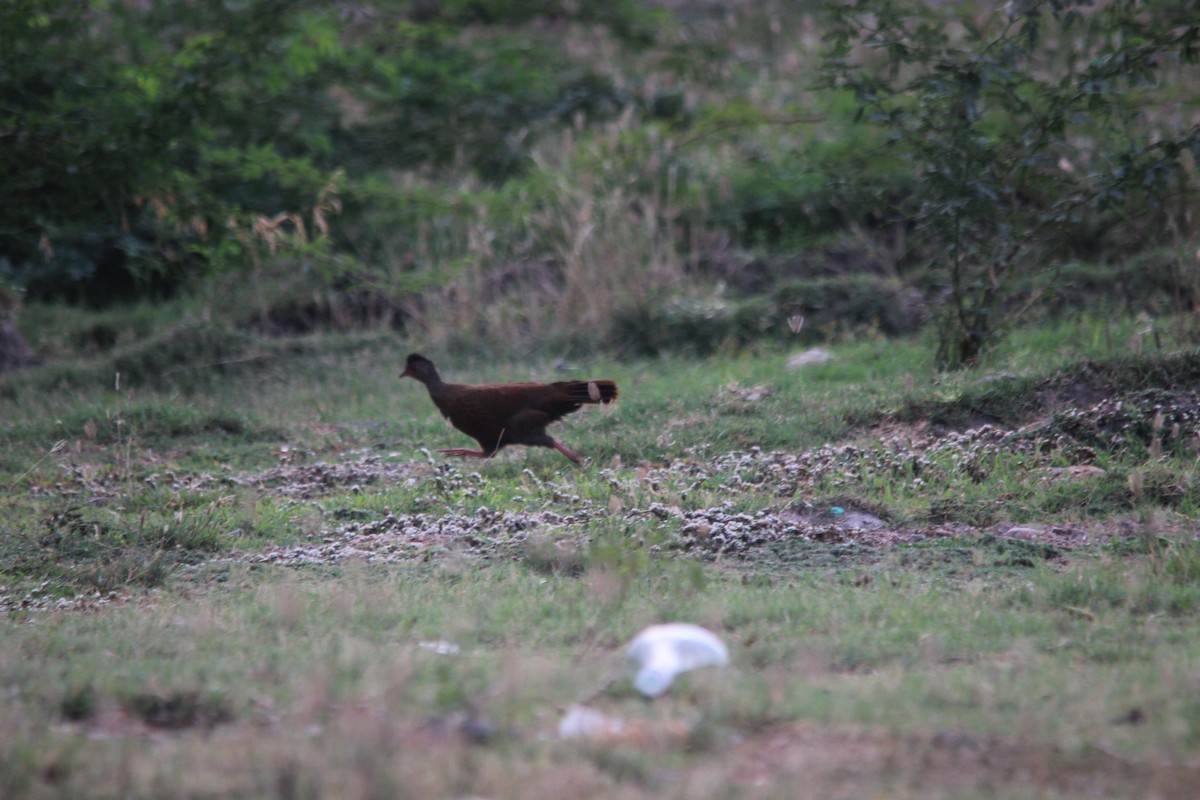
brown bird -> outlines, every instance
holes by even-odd
[[[398,377],[411,377],[425,384],[436,407],[457,429],[477,440],[481,447],[479,451],[461,448],[442,449],[438,452],[455,456],[488,458],[509,444],[554,448],[578,465],[581,458],[545,432],[546,426],[579,409],[583,404],[609,403],[617,399],[618,389],[612,380],[568,381],[550,383],[460,384],[443,382],[434,363],[426,357],[414,353],[407,357],[405,370]]]

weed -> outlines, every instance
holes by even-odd
[[[227,700],[218,694],[208,694],[188,689],[164,693],[136,692],[120,697],[120,703],[128,711],[150,727],[171,730],[194,728],[209,728],[234,720],[234,714]]]
[[[92,717],[96,710],[96,701],[95,690],[92,685],[86,683],[67,688],[59,704],[60,712],[65,720],[76,722],[84,721]]]
[[[134,518],[78,508],[67,508],[50,513],[42,522],[42,532],[35,537],[22,533],[4,538],[8,558],[5,573],[13,579],[46,578],[52,595],[89,591],[105,594],[133,586],[146,587],[160,586],[174,570],[200,552],[215,550],[221,540],[217,532],[217,502],[194,513],[177,512],[166,517],[143,513]]]
[[[585,563],[584,549],[575,537],[565,536],[540,535],[536,534],[524,540],[522,558],[523,562],[536,571],[557,574],[579,575],[584,571]]]

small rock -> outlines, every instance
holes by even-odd
[[[867,531],[883,530],[886,526],[886,523],[877,517],[863,512],[853,511],[849,511],[837,520],[838,527],[848,530]]]
[[[823,363],[833,359],[833,354],[822,348],[810,348],[810,349],[794,355],[789,358],[787,364],[788,368],[795,369],[812,364]]]
[[[1050,482],[1055,482],[1063,480],[1074,480],[1103,477],[1107,474],[1104,469],[1091,465],[1073,465],[1065,468],[1051,468],[1047,471]]]
[[[440,655],[458,655],[460,651],[459,646],[451,642],[440,640],[434,641],[423,641],[418,643],[418,648],[424,650]]]
[[[571,705],[566,711],[558,726],[558,737],[566,739],[574,738],[597,739],[620,739],[627,734],[627,726],[623,720],[585,706]]]
[[[999,534],[1006,538],[1011,538],[1029,541],[1037,540],[1044,536],[1045,531],[1041,527],[1031,526],[1014,526]]]

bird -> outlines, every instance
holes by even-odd
[[[511,445],[537,446],[555,449],[577,465],[582,463],[581,457],[545,432],[547,426],[586,404],[608,404],[618,399],[618,388],[613,380],[578,380],[543,383],[460,384],[444,382],[433,361],[417,353],[411,353],[399,378],[412,377],[425,385],[435,405],[454,427],[476,440],[482,449],[476,450],[462,448],[440,449],[441,453],[452,456],[490,458],[504,447]]]

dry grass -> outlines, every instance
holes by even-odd
[[[764,587],[717,581],[689,588],[685,572],[651,570],[631,579],[599,566],[579,579],[541,576],[515,569],[389,573],[349,567],[337,575],[279,574],[265,582],[244,571],[233,571],[222,589],[84,616],[52,616],[7,632],[0,668],[12,690],[0,702],[0,768],[12,797],[559,797],[577,792],[596,797],[1114,797],[1189,798],[1200,770],[1194,756],[1196,704],[1178,700],[1195,678],[1190,620],[1150,619],[1096,609],[1093,620],[1081,619],[1047,605],[1048,572],[1012,583],[999,579],[960,593],[946,585],[854,586],[815,579]],[[650,704],[631,692],[619,652],[628,635],[653,618],[665,581],[689,599],[690,617],[716,629],[733,648],[734,667],[687,676],[666,698]],[[619,735],[561,740],[556,731],[565,707],[584,702],[624,725]],[[887,645],[872,667],[839,665],[859,637],[912,637],[914,647]],[[1108,655],[1093,648],[1116,636],[1135,647]],[[1033,595],[1010,606],[1029,582]],[[440,653],[439,642],[453,642],[458,652]]]
[[[669,169],[658,162],[669,155],[672,145],[642,131],[628,113],[587,136],[570,131],[534,151],[535,173],[528,182],[541,188],[536,202],[516,196],[510,202],[526,211],[523,219],[494,219],[488,205],[479,204],[467,229],[460,253],[437,286],[426,291],[410,308],[424,339],[438,346],[474,339],[511,343],[553,339],[597,342],[606,338],[617,312],[657,293],[680,288],[686,278],[675,221],[678,215]],[[664,187],[657,186],[661,175],[667,175]],[[501,196],[492,205],[505,203]]]

